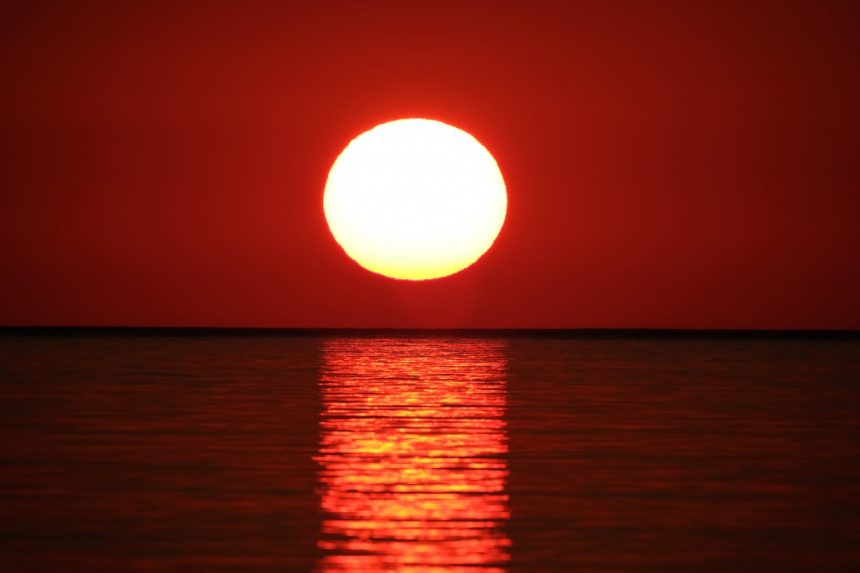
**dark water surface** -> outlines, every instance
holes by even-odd
[[[493,336],[108,336],[0,337],[0,565],[3,571],[469,571],[860,571],[860,342],[856,340],[668,340],[544,338]]]

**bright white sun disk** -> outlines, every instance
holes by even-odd
[[[355,138],[338,157],[330,171],[324,194],[324,212],[334,237],[350,257],[367,269],[393,278],[417,280],[437,278],[455,273],[471,265],[489,249],[500,231],[506,215],[507,195],[503,177],[492,155],[469,133],[438,121],[423,119],[403,119],[379,125]]]

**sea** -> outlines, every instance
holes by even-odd
[[[784,333],[604,331],[399,331],[5,330],[0,341],[0,568],[9,572],[343,572],[388,571],[453,573],[590,571],[599,572],[860,572],[860,337],[855,333]]]

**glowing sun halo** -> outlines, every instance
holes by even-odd
[[[439,278],[453,274],[473,264],[489,249],[500,231],[506,215],[507,195],[503,177],[492,155],[471,134],[441,122],[425,119],[402,119],[379,125],[353,139],[335,161],[329,173],[324,194],[324,211],[331,232],[348,255],[366,269],[392,278],[416,280]]]

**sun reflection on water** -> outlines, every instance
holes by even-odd
[[[504,345],[503,341],[384,338],[380,339],[335,339],[325,342],[321,383],[323,407],[318,462],[323,523],[319,542],[321,571],[369,571],[394,570],[410,572],[503,571],[509,558],[510,542],[503,528],[510,514],[505,486],[507,475],[507,443],[504,413],[506,398]]]

